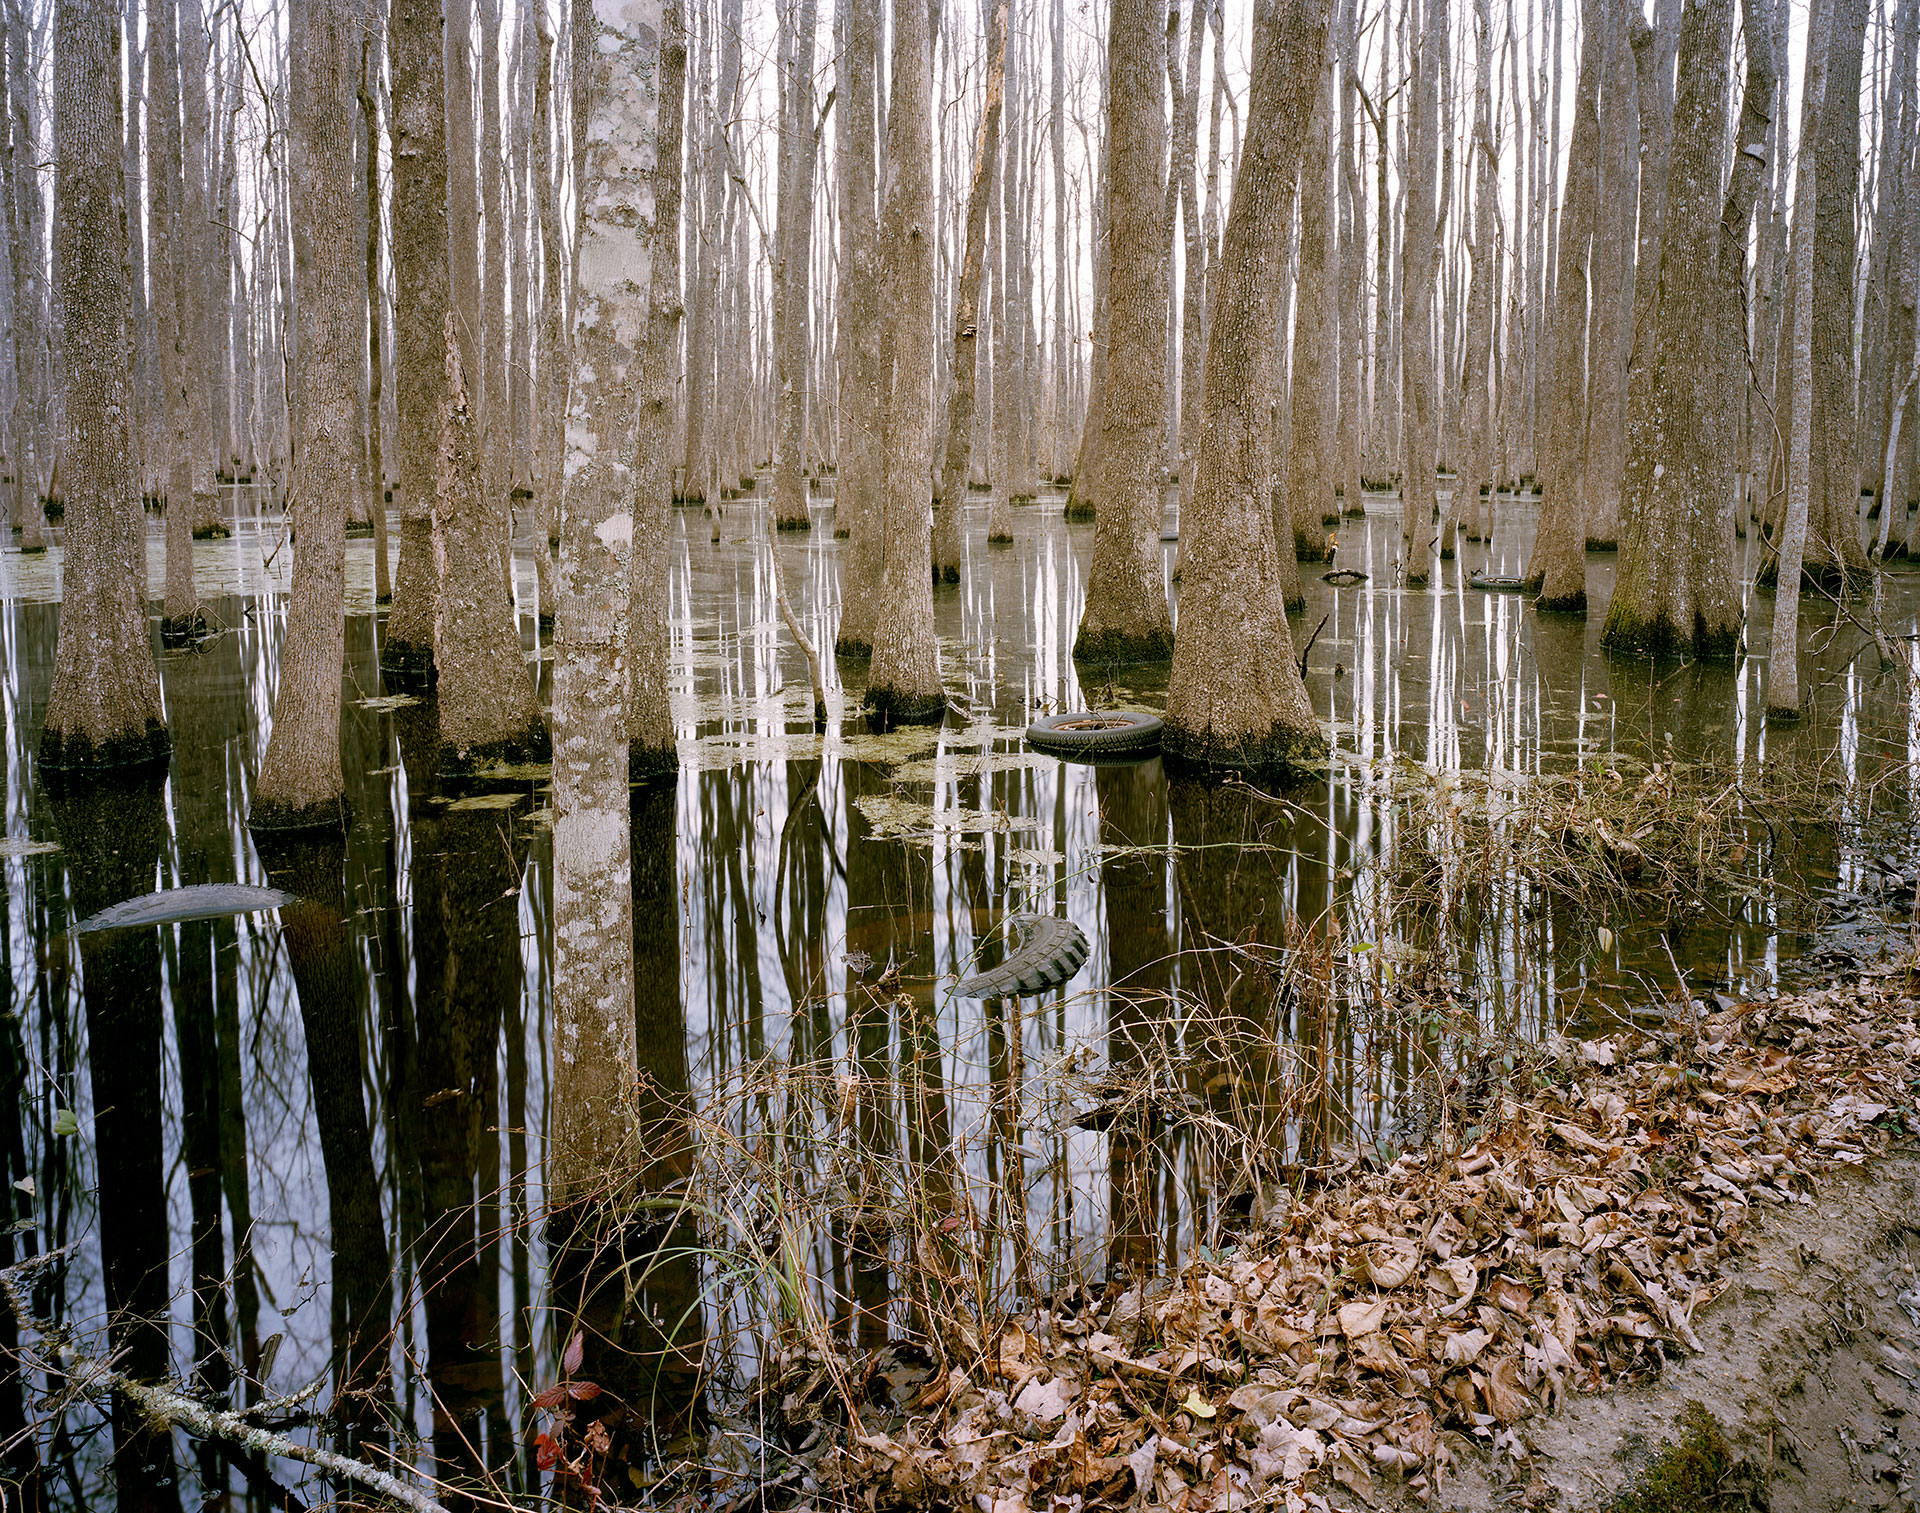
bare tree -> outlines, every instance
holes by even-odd
[[[67,497],[62,610],[39,757],[42,767],[83,779],[164,761],[170,749],[144,608],[144,531],[136,477],[128,464],[133,454],[129,283],[124,241],[125,185],[122,164],[122,76],[119,0],[58,0],[55,9],[54,135],[56,171],[53,263],[63,324],[68,434],[64,457]]]
[[[1164,749],[1173,760],[1205,766],[1286,771],[1312,761],[1326,750],[1294,654],[1278,580],[1278,558],[1268,497],[1267,416],[1276,325],[1274,272],[1287,237],[1286,214],[1302,156],[1329,18],[1329,0],[1259,0],[1256,10],[1255,58],[1246,137],[1219,259],[1206,364],[1205,412],[1195,487],[1183,529],[1188,544],[1182,579],[1182,611],[1169,680]]]
[[[263,830],[340,829],[345,819],[340,727],[344,622],[345,507],[362,463],[356,408],[363,314],[359,301],[353,157],[355,79],[360,20],[354,0],[289,0],[290,179],[302,209],[294,224],[299,359],[293,370],[298,472],[289,496],[295,563],[270,736],[252,796],[248,825]]]
[[[806,420],[809,398],[812,239],[817,131],[813,82],[817,0],[780,0],[783,66],[786,77],[779,128],[779,172],[774,321],[778,411],[775,439],[774,515],[779,530],[810,528],[805,460]]]
[[[1400,341],[1404,392],[1405,465],[1401,479],[1404,574],[1408,586],[1424,585],[1429,579],[1437,549],[1434,526],[1440,398],[1437,364],[1433,348],[1433,302],[1439,262],[1437,193],[1440,81],[1445,64],[1446,0],[1420,0],[1424,8],[1424,32],[1415,58],[1411,90],[1401,263],[1402,287]],[[1409,25],[1417,2],[1409,0]]]
[[[836,534],[844,531],[849,539],[844,559],[836,649],[841,655],[863,656],[871,654],[881,591],[883,461],[879,411],[884,373],[879,363],[882,312],[872,296],[877,274],[876,215],[879,0],[849,0],[847,33],[841,48],[840,110],[846,131],[839,153],[840,266],[836,360],[841,433],[836,466]],[[694,423],[690,390],[687,425]]]
[[[1108,41],[1108,192],[1111,249],[1098,511],[1085,605],[1074,649],[1076,658],[1112,663],[1165,659],[1171,652],[1172,630],[1161,565],[1159,480],[1167,415],[1168,244],[1165,225],[1166,43],[1162,11],[1154,0],[1115,0]]]
[[[894,10],[885,185],[877,249],[881,308],[880,386],[882,561],[866,703],[880,724],[936,718],[946,707],[933,624],[929,487],[933,374],[934,280],[930,16],[925,6],[908,2]]]
[[[1275,519],[1276,548],[1284,554],[1290,541],[1300,562],[1320,562],[1326,557],[1324,525],[1330,516],[1337,519],[1332,497],[1337,475],[1333,449],[1337,398],[1337,317],[1332,164],[1333,116],[1324,59],[1321,82],[1314,94],[1299,187],[1298,254],[1293,328],[1290,433],[1280,510]]]

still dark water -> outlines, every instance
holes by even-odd
[[[1501,502],[1494,547],[1466,546],[1432,592],[1392,588],[1397,501],[1341,524],[1339,562],[1370,579],[1335,591],[1308,569],[1308,688],[1335,741],[1327,779],[1281,796],[1169,780],[1159,764],[1076,767],[1027,750],[1018,734],[1036,714],[1090,706],[1158,707],[1165,686],[1132,670],[1086,685],[1070,660],[1093,527],[1065,524],[1057,496],[1016,511],[1017,544],[988,551],[976,505],[965,581],[935,595],[951,711],[943,727],[869,736],[855,718],[861,667],[841,666],[854,695],[816,735],[804,662],[780,626],[761,503],[676,515],[671,578],[680,781],[636,794],[633,808],[640,1073],[677,1108],[744,1229],[775,1227],[816,1322],[868,1344],[911,1325],[878,1223],[864,1253],[829,1216],[850,1181],[846,1146],[902,1205],[931,1129],[983,1222],[985,1269],[1010,1288],[1166,1261],[1244,1209],[1253,1191],[1421,1134],[1429,1089],[1509,1038],[1532,1040],[1694,992],[1747,992],[1865,961],[1912,897],[1913,824],[1920,704],[1846,613],[1810,595],[1804,619],[1812,718],[1788,733],[1764,724],[1766,595],[1749,614],[1760,645],[1738,668],[1648,667],[1599,655],[1599,622],[1542,621],[1520,598],[1465,588],[1464,571],[1520,572],[1532,532],[1531,502]],[[278,525],[243,507],[235,536],[197,548],[200,586],[227,632],[161,663],[175,752],[166,789],[147,798],[50,800],[32,767],[58,624],[58,559],[0,555],[6,728],[4,1130],[12,1260],[70,1246],[33,1295],[41,1316],[102,1342],[109,1268],[148,1327],[115,1321],[132,1373],[172,1373],[239,1404],[331,1380],[351,1336],[376,1337],[386,1371],[375,1401],[333,1405],[329,1386],[285,1416],[339,1407],[354,1440],[517,1495],[538,1489],[530,1394],[552,1380],[562,1338],[548,1308],[540,1168],[549,1077],[550,873],[544,772],[447,793],[417,757],[433,745],[432,709],[381,690],[369,541],[352,541],[344,748],[355,823],[344,845],[261,863],[244,826],[249,784],[269,731],[288,564]],[[131,1471],[93,1408],[43,1412],[41,1377],[0,1391],[1,1477],[41,1465],[40,1497],[58,1506],[274,1504],[271,1479],[325,1496],[309,1470],[162,1445]],[[1621,887],[1556,893],[1525,865],[1531,847],[1591,829],[1585,786],[1533,801],[1550,779],[1629,793],[1664,780],[1697,824],[1691,900],[1657,886],[1658,864]],[[677,1327],[697,1333],[714,1395],[755,1373],[772,1304],[764,1276],[715,1256],[656,1279]],[[1066,914],[1093,945],[1071,983],[1015,1006],[959,1000],[951,988],[1016,909]],[[153,889],[203,881],[275,884],[301,898],[280,911],[83,937],[72,926],[104,905]],[[839,562],[827,500],[810,535],[778,542],[788,588],[813,638],[831,644]],[[1237,1063],[1213,1049],[1218,1021],[1255,1003],[1277,1051]],[[1893,634],[1920,629],[1920,577],[1889,578]],[[526,652],[545,687],[526,544],[518,572]],[[1098,1113],[1128,1095],[1200,1113],[1125,1122]],[[1613,559],[1592,556],[1590,596],[1605,605]],[[1728,797],[1774,791],[1727,824]]]

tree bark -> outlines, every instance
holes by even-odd
[[[225,311],[216,312],[216,283],[221,265],[212,223],[209,144],[210,122],[207,92],[209,41],[200,0],[179,0],[178,10],[184,191],[176,233],[176,250],[187,291],[183,312],[191,438],[191,505],[195,538],[226,537],[215,473],[217,447],[213,407],[216,325]]]
[[[1300,562],[1320,562],[1326,558],[1326,522],[1338,518],[1332,495],[1337,473],[1333,452],[1337,359],[1331,160],[1332,114],[1325,60],[1313,98],[1299,193],[1299,240],[1293,329],[1290,434],[1282,498],[1286,507],[1275,516],[1276,549],[1284,554],[1290,541]]]
[[[252,795],[249,828],[282,831],[345,827],[340,735],[344,618],[345,508],[361,463],[356,407],[363,311],[358,305],[353,155],[356,46],[361,28],[354,0],[289,0],[290,180],[302,208],[294,223],[298,363],[293,368],[297,468],[289,505],[293,534],[293,578],[269,739]]]
[[[144,607],[144,526],[136,478],[128,463],[133,455],[129,284],[125,250],[119,0],[58,0],[55,9],[54,132],[56,175],[53,261],[64,328],[68,438],[63,459],[67,504],[62,602],[53,671],[39,753],[42,768],[81,779],[103,777],[165,760],[170,749]]]
[[[959,271],[945,442],[934,526],[933,571],[941,581],[957,581],[963,560],[962,526],[974,421],[979,317],[988,200],[993,186],[1004,85],[1008,0],[994,0],[988,32],[985,93],[966,208],[963,260]]]
[[[157,471],[165,526],[165,560],[163,638],[192,634],[198,601],[194,573],[192,449],[193,445],[184,336],[189,296],[179,234],[180,200],[184,194],[179,116],[180,85],[174,0],[147,0],[147,47],[150,72],[147,194],[153,295],[151,304],[163,425]]]
[[[1425,585],[1431,576],[1438,547],[1434,531],[1440,390],[1433,344],[1433,301],[1438,269],[1436,179],[1439,148],[1439,97],[1446,31],[1446,0],[1425,0],[1424,32],[1415,61],[1408,131],[1408,163],[1401,256],[1402,284],[1400,343],[1404,392],[1405,466],[1401,477],[1404,574],[1408,586]]]
[[[1180,621],[1169,682],[1163,749],[1175,763],[1287,773],[1317,759],[1326,749],[1295,658],[1278,582],[1278,559],[1268,499],[1267,414],[1276,326],[1273,273],[1287,237],[1286,214],[1300,161],[1329,18],[1328,0],[1261,0],[1256,9],[1255,58],[1246,137],[1219,260],[1206,365],[1205,413],[1195,488],[1183,530],[1187,538]]]
[[[1735,577],[1731,503],[1725,464],[1731,453],[1728,395],[1746,374],[1738,309],[1748,214],[1766,159],[1765,126],[1772,95],[1772,53],[1765,0],[1750,0],[1746,8],[1746,79],[1731,180],[1722,192],[1722,151],[1730,75],[1732,0],[1705,0],[1687,7],[1681,22],[1679,80],[1658,284],[1629,379],[1627,423],[1628,453],[1619,564],[1602,640],[1607,648],[1635,655],[1732,658],[1739,649],[1742,605]]]
[[[1157,0],[1115,0],[1108,41],[1108,193],[1111,264],[1108,286],[1108,352],[1102,415],[1100,494],[1084,612],[1074,648],[1075,658],[1110,663],[1162,660],[1172,653],[1172,628],[1162,572],[1159,477],[1167,417],[1168,244],[1166,238],[1164,171],[1166,140],[1166,36]]]
[[[1494,485],[1491,389],[1492,321],[1495,286],[1494,245],[1499,233],[1498,179],[1500,158],[1493,134],[1491,99],[1492,48],[1489,0],[1474,0],[1476,49],[1475,121],[1469,162],[1474,184],[1473,228],[1470,249],[1471,263],[1462,382],[1464,439],[1459,458],[1451,513],[1467,540],[1483,540],[1491,535],[1491,496]]]
[[[781,16],[792,17],[785,104],[781,115],[779,153],[781,167],[776,234],[778,254],[775,282],[775,348],[778,407],[775,444],[774,513],[778,530],[810,529],[805,461],[806,419],[810,387],[812,229],[814,216],[815,114],[813,79],[817,0],[782,0]]]
[[[844,656],[870,656],[875,630],[883,555],[880,499],[883,479],[879,412],[883,371],[879,365],[880,313],[875,302],[877,216],[875,212],[879,0],[850,0],[848,30],[842,53],[839,110],[845,112],[846,132],[839,163],[840,254],[837,353],[841,434],[836,475],[836,532],[849,536],[843,566],[836,650]]]
[[[930,17],[918,0],[908,0],[894,9],[885,184],[878,247],[882,340],[879,356],[882,477],[882,559],[867,700],[873,718],[881,725],[938,718],[946,707],[933,624],[929,479],[933,376],[934,250]]]

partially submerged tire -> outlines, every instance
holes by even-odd
[[[1020,926],[1022,940],[998,966],[960,981],[956,990],[959,996],[972,999],[1014,998],[1041,993],[1072,978],[1085,963],[1090,949],[1084,933],[1069,920],[1055,915],[1023,914],[1009,915],[1003,922],[1004,927]]]
[[[1025,738],[1034,749],[1069,758],[1093,759],[1120,756],[1148,756],[1160,748],[1162,721],[1156,716],[1136,711],[1096,711],[1048,715],[1028,726]]]

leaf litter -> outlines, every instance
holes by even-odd
[[[1679,1003],[1663,1031],[1628,1028],[1601,1040],[1549,1039],[1482,1108],[1464,1109],[1426,1147],[1371,1166],[1356,1158],[1324,1184],[1271,1194],[1242,1234],[1216,1251],[1197,1245],[1171,1277],[1074,1285],[982,1328],[956,1317],[912,1343],[855,1355],[818,1334],[789,1334],[774,1354],[743,1419],[785,1424],[798,1451],[778,1450],[755,1433],[753,1479],[742,1464],[732,1503],[847,1506],[970,1505],[984,1513],[1156,1506],[1179,1510],[1324,1509],[1335,1487],[1370,1503],[1395,1479],[1418,1501],[1430,1501],[1465,1455],[1524,1461],[1523,1422],[1580,1394],[1651,1380],[1672,1357],[1703,1350],[1694,1319],[1730,1282],[1758,1213],[1809,1201],[1821,1173],[1862,1165],[1914,1132],[1920,1008],[1903,973],[1761,1002]]]

